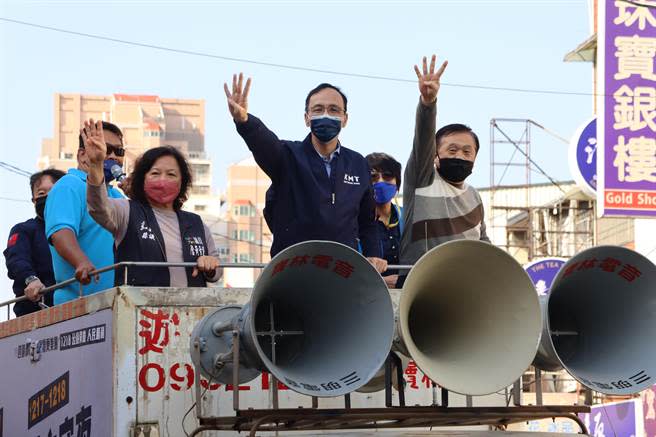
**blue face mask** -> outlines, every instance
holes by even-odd
[[[104,161],[103,166],[105,181],[105,183],[108,183],[115,179],[113,174],[111,170],[113,166],[117,165],[121,166],[120,165],[116,160],[112,159],[108,159]]]
[[[312,117],[310,122],[311,132],[323,143],[327,143],[336,137],[340,133],[342,122],[341,118],[327,115]]]
[[[374,196],[375,202],[380,205],[385,204],[389,202],[393,199],[397,192],[397,185],[386,182],[378,182],[373,184]]]

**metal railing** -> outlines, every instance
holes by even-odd
[[[102,273],[124,267],[124,284],[128,283],[128,267],[183,267],[190,268],[197,267],[197,263],[191,262],[155,262],[133,261],[124,261],[97,269],[89,273],[90,278]],[[47,293],[74,283],[79,281],[74,277],[69,279],[41,289],[38,294],[41,298],[38,304],[43,308],[49,308],[43,301],[43,296]],[[221,263],[218,268],[262,268],[266,267],[268,263]],[[7,320],[11,319],[10,305],[23,301],[29,300],[27,296],[22,296],[0,303],[0,308],[7,306]],[[388,265],[388,270],[410,270],[413,265]],[[83,284],[79,282],[79,297],[83,297]]]

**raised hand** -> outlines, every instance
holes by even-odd
[[[229,110],[233,118],[237,122],[246,122],[248,118],[248,96],[251,84],[251,79],[248,78],[244,88],[243,85],[243,73],[239,73],[239,77],[235,74],[233,75],[232,86],[232,93],[230,91],[227,83],[224,83],[224,89],[227,99]]]
[[[94,122],[93,118],[88,121],[84,120],[84,127],[80,129],[80,133],[83,139],[85,147],[85,151],[90,161],[91,165],[98,165],[102,166],[103,161],[105,160],[107,148],[106,145],[101,121]]]
[[[430,66],[430,69],[427,65],[427,58],[423,56],[422,70],[420,71],[419,67],[415,64],[414,69],[418,78],[418,84],[422,103],[426,105],[432,104],[436,101],[438,92],[440,87],[440,79],[449,61],[444,61],[440,68],[435,72],[436,55],[432,55]]]

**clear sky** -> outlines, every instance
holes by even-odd
[[[414,80],[413,65],[432,52],[449,61],[439,96],[438,123],[467,122],[479,135],[482,146],[471,181],[477,187],[489,186],[489,121],[495,117],[530,118],[567,138],[592,112],[592,96],[524,93],[450,86],[461,84],[592,93],[592,66],[588,63],[563,63],[563,56],[590,35],[587,0],[425,1],[127,1],[30,1],[0,0],[0,17],[125,40],[228,57],[317,69]],[[248,156],[248,150],[237,134],[227,111],[222,85],[234,72],[243,71],[253,79],[249,109],[282,138],[301,139],[308,133],[303,121],[303,102],[308,91],[322,81],[340,85],[349,98],[349,124],[340,136],[343,144],[364,154],[380,150],[391,154],[405,165],[411,144],[418,91],[415,82],[382,80],[286,69],[177,53],[86,38],[0,21],[0,160],[30,171],[35,170],[42,138],[53,136],[53,93],[110,94],[114,93],[155,94],[165,97],[206,99],[206,149],[214,164],[214,182],[217,190],[224,190],[227,165]],[[533,159],[557,180],[571,179],[566,162],[567,145],[535,129],[532,138]],[[31,203],[0,199],[0,240],[3,246],[11,226],[34,215]],[[26,199],[30,197],[27,179],[0,169],[0,198]],[[3,260],[0,270],[0,301],[13,296]],[[503,183],[523,183],[523,178],[510,172]],[[534,182],[544,181],[535,175]]]

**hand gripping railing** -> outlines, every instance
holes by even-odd
[[[93,277],[102,273],[124,267],[124,284],[127,284],[128,272],[128,267],[197,267],[197,264],[193,262],[154,262],[132,261],[125,261],[113,264],[90,272],[88,276]],[[49,308],[43,301],[43,295],[49,292],[72,284],[79,281],[74,277],[69,279],[41,289],[38,294],[42,297],[38,304],[43,308]],[[218,268],[262,268],[266,267],[267,263],[222,263]],[[0,308],[7,306],[7,320],[9,320],[11,315],[10,309],[10,305],[21,301],[28,300],[27,296],[22,296],[0,303]],[[412,265],[388,265],[388,270],[410,270]],[[79,287],[79,297],[83,297],[83,286],[80,282]]]

